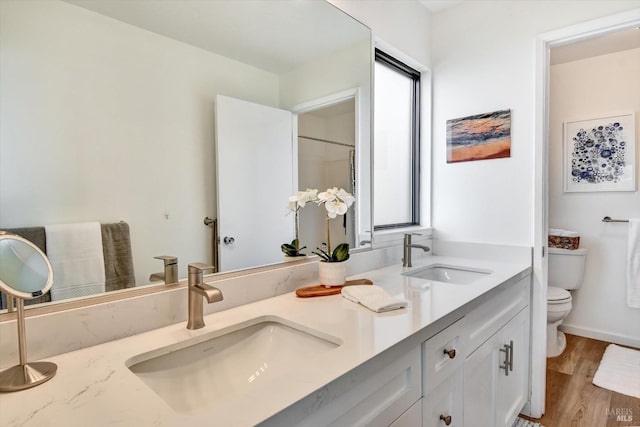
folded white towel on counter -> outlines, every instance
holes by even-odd
[[[97,221],[87,223],[63,224],[45,226],[47,255],[52,265],[54,273],[54,281],[50,292],[53,301],[90,295],[105,292],[105,270],[101,231],[101,226]]]
[[[392,297],[383,289],[376,285],[353,285],[343,287],[341,291],[343,297],[355,303],[358,303],[371,310],[379,313],[404,308],[408,305],[407,301]]]
[[[628,229],[627,269],[627,303],[629,307],[636,308],[640,308],[640,219],[630,219]]]

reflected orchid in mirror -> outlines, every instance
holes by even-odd
[[[294,195],[289,197],[289,203],[287,209],[287,214],[292,212],[296,213],[299,209],[304,207],[307,203],[317,201],[318,199],[318,189],[308,189],[308,188],[304,191],[299,191]]]
[[[327,212],[327,235],[326,250],[319,248],[312,252],[321,257],[322,261],[327,262],[342,262],[349,259],[349,245],[346,243],[339,244],[332,253],[330,238],[330,225],[329,221],[339,215],[344,215],[355,201],[355,197],[348,192],[341,188],[333,187],[317,195],[317,205],[324,205]]]
[[[318,201],[318,189],[307,189],[304,191],[299,191],[294,195],[289,198],[289,203],[285,214],[294,213],[295,233],[295,239],[289,244],[286,243],[281,245],[282,252],[287,256],[292,257],[307,256],[300,251],[306,248],[306,246],[301,248],[299,245],[299,210],[304,207],[308,203]]]
[[[341,188],[333,187],[317,195],[318,204],[324,204],[329,218],[334,218],[338,215],[344,215],[355,201],[354,196]]]

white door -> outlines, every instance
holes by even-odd
[[[285,209],[288,203],[288,197],[293,194],[293,115],[288,111],[218,95],[216,99],[216,130],[217,202],[220,243],[219,258],[219,271],[227,271],[281,262],[284,258],[279,246],[293,241],[293,215],[285,216]]]

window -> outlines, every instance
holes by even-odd
[[[419,210],[419,137],[420,73],[412,68],[376,48],[375,61],[374,109],[375,113],[374,130],[374,230],[388,229],[418,225],[420,221]]]

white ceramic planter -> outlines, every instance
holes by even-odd
[[[346,262],[324,262],[320,261],[318,264],[319,272],[319,280],[321,284],[327,287],[344,285],[346,276]]]

